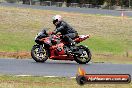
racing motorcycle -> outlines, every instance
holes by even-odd
[[[47,29],[43,29],[43,31],[42,31],[36,35],[35,40],[36,44],[32,47],[31,51],[31,55],[33,59],[37,62],[45,62],[48,58],[54,60],[66,60],[75,61],[80,64],[84,64],[88,63],[91,59],[91,55],[92,56],[90,51],[87,46],[81,45],[79,45],[77,44],[85,40],[91,36],[87,35],[79,35],[75,38],[73,39],[76,44],[75,46],[70,46],[68,42],[64,41],[64,39],[63,39],[61,34],[59,34],[47,33]]]

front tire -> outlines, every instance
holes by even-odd
[[[37,62],[45,62],[48,58],[48,54],[47,50],[43,49],[43,50],[44,51],[39,53],[38,48],[39,50],[39,45],[34,45],[31,50],[31,57]],[[41,54],[41,58],[40,56]]]
[[[77,63],[81,64],[85,64],[89,62],[90,61],[92,56],[90,50],[86,47],[82,45],[78,46],[78,48],[82,50],[83,54],[78,56],[79,55],[74,55],[74,59]]]

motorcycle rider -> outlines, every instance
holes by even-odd
[[[53,33],[57,34],[59,31],[62,35],[64,40],[68,42],[69,42],[70,45],[74,46],[75,44],[75,42],[71,39],[74,39],[77,35],[78,37],[78,35],[77,31],[72,28],[69,24],[62,20],[62,17],[60,15],[56,15],[54,16],[53,17],[53,23],[56,27],[56,28]]]

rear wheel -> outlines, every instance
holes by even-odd
[[[48,58],[48,54],[47,50],[43,49],[42,50],[40,53],[39,50],[40,46],[38,45],[34,45],[31,50],[31,55],[33,59],[37,62],[45,62]]]
[[[91,55],[92,57],[90,50],[86,47],[82,45],[80,45],[79,47],[78,45],[79,51],[83,54],[79,55],[76,55],[75,53],[74,57],[75,61],[80,64],[84,64],[88,63],[91,59]]]

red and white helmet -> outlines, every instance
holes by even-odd
[[[53,24],[57,23],[55,22],[60,22],[62,20],[62,16],[58,15],[56,15],[52,17],[53,21]]]

